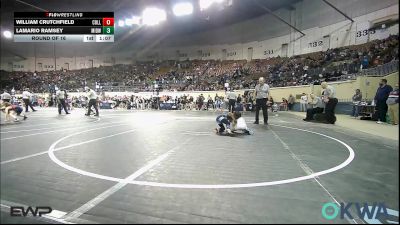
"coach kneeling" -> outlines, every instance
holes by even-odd
[[[325,106],[325,105],[321,97],[317,97],[313,94],[310,95],[312,102],[313,108],[307,109],[307,111],[306,118],[302,120],[307,121],[315,120],[314,119],[314,115],[316,114],[323,113]]]

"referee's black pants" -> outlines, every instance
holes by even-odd
[[[36,111],[33,107],[33,106],[30,101],[29,99],[23,99],[23,101],[25,105],[25,111],[28,112],[28,106],[33,110],[31,111]]]
[[[255,122],[258,123],[259,121],[259,111],[261,108],[263,112],[264,124],[267,124],[268,122],[268,118],[267,103],[266,105],[267,101],[268,100],[265,98],[260,99],[256,99],[256,109],[255,107],[256,113]]]
[[[58,111],[60,115],[63,108],[65,112],[67,115],[68,113],[66,106],[65,99],[58,99]]]
[[[329,98],[329,100],[326,104],[325,109],[325,114],[327,122],[333,124],[336,122],[335,112],[335,108],[338,102],[338,99],[336,98]]]
[[[92,110],[91,109],[92,105],[94,107],[96,112],[96,116],[100,115],[99,114],[98,110],[97,103],[96,99],[90,99],[89,102],[88,106],[88,110],[87,115],[89,116]]]

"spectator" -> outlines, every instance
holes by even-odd
[[[274,104],[275,103],[272,97],[273,96],[269,96],[269,98],[267,102],[267,106],[271,108],[272,108],[272,107]]]
[[[302,112],[306,112],[307,108],[308,100],[307,94],[305,93],[303,93],[300,99],[300,111]]]
[[[288,100],[288,110],[292,111],[290,110],[292,110],[295,103],[295,99],[293,95],[291,94],[290,93]]]
[[[369,66],[369,61],[368,56],[364,56],[362,62],[362,69],[367,69]]]
[[[288,100],[287,100],[284,98],[282,98],[282,103],[280,104],[280,108],[281,107],[283,111],[288,111]]]
[[[203,94],[200,94],[199,98],[198,99],[198,110],[202,110],[205,98],[204,98]]]
[[[386,102],[388,106],[389,116],[392,124],[394,125],[398,125],[399,119],[399,88],[398,84],[396,84],[394,89],[391,93],[390,91],[388,98]]]
[[[393,90],[391,86],[389,85],[387,85],[387,81],[386,79],[382,79],[380,82],[374,99],[377,107],[378,113],[378,119],[377,123],[380,124],[386,122],[386,116],[388,108],[388,106],[386,102],[389,96],[389,93]]]
[[[208,96],[207,107],[207,111],[210,107],[214,109],[214,103],[210,95]]]
[[[362,99],[362,94],[360,90],[361,89],[356,89],[356,93],[355,93],[352,98],[353,104],[351,117],[352,116],[356,118],[359,116],[359,107],[358,107]]]
[[[64,85],[67,91],[73,92],[85,86],[96,86],[105,91],[117,90],[124,91],[128,89],[135,91],[145,91],[152,92],[156,83],[159,90],[196,91],[211,91],[222,90],[226,87],[232,87],[238,89],[246,88],[253,89],[257,84],[257,79],[252,79],[265,73],[269,78],[269,84],[274,87],[314,84],[318,84],[324,81],[343,79],[348,79],[350,76],[341,76],[341,74],[352,74],[357,73],[361,65],[364,69],[378,66],[384,63],[388,63],[398,59],[398,35],[393,35],[383,40],[374,40],[358,46],[348,46],[315,53],[294,56],[287,58],[277,57],[247,62],[245,60],[239,61],[197,61],[171,62],[167,61],[156,63],[138,63],[131,65],[125,65],[103,66],[95,68],[65,71],[19,72],[19,71],[10,72],[1,71],[2,81],[1,88],[21,90],[25,86],[29,86],[33,92],[55,92],[55,86]],[[160,72],[161,67],[165,68],[164,72]]]

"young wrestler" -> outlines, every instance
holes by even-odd
[[[244,134],[250,135],[254,132],[249,129],[248,128],[244,118],[242,116],[240,112],[235,112],[234,115],[234,117],[236,121],[236,123],[232,130],[233,132],[236,131],[240,131]]]
[[[13,104],[7,102],[3,102],[1,106],[1,110],[5,112],[5,119],[6,121],[10,121],[10,116],[13,117],[15,122],[19,121],[17,117],[18,116],[23,117],[24,120],[28,119],[27,118],[23,112],[23,108],[19,106],[15,105],[11,105]]]
[[[245,122],[244,118],[241,117],[241,113],[240,112],[237,112],[233,113],[229,113],[226,115],[221,115],[217,117],[216,121],[220,128],[216,128],[215,130],[217,134],[224,134],[226,128],[226,133],[231,134],[236,131],[241,131],[245,134],[251,135],[253,132],[247,128],[246,122]]]
[[[236,124],[236,120],[233,113],[232,114],[231,112],[226,115],[219,115],[216,119],[217,124],[219,125],[219,129],[217,128],[215,128],[216,133],[219,134],[224,134],[226,129],[226,133],[231,134],[231,127],[234,127]]]

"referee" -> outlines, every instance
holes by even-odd
[[[96,112],[95,116],[99,116],[99,114],[97,104],[97,95],[95,91],[87,87],[85,87],[85,89],[88,93],[89,104],[88,105],[88,110],[87,114],[84,115],[89,116],[90,116],[91,110],[92,112],[91,108],[92,106],[94,107]]]
[[[269,93],[269,89],[270,89],[268,84],[265,84],[265,81],[263,77],[260,77],[258,83],[255,88],[255,96],[254,96],[256,100],[256,111],[255,120],[254,124],[259,124],[259,110],[262,109],[263,113],[264,120],[264,124],[267,125],[268,123],[268,117],[267,104],[267,100]]]
[[[336,91],[334,87],[330,85],[327,84],[327,82],[322,82],[321,85],[322,89],[323,89],[325,106],[325,113],[326,119],[328,123],[333,124],[336,122],[335,109],[338,102],[338,100],[336,97]]]
[[[70,114],[67,110],[65,101],[66,95],[66,93],[64,89],[59,89],[61,90],[57,90],[56,94],[56,98],[58,102],[58,112],[60,116],[61,114],[62,108],[63,108],[66,114]]]
[[[34,109],[32,104],[31,101],[32,95],[29,91],[29,88],[25,88],[25,89],[22,94],[22,98],[24,103],[25,103],[25,112],[28,112],[28,105],[32,110],[33,112],[38,111]]]

